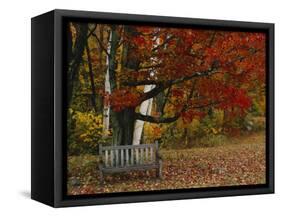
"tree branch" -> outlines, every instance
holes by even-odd
[[[159,117],[155,117],[147,115],[144,115],[139,113],[135,113],[135,117],[140,120],[145,121],[152,123],[170,123],[176,121],[181,115],[181,113],[185,111],[189,108],[188,103],[192,97],[195,89],[196,84],[196,80],[194,80],[192,86],[192,87],[189,94],[188,94],[186,103],[179,112],[178,112],[172,117],[165,117],[161,116]],[[170,90],[171,86],[169,86],[169,88],[168,93]]]
[[[142,97],[140,101],[140,103],[154,97],[155,96],[159,94],[159,93],[163,91],[168,87],[170,86],[166,86],[162,84],[157,84],[153,89],[145,93],[144,94]]]
[[[157,85],[161,84],[161,82],[154,80],[143,80],[141,81],[126,81],[122,82],[122,85],[127,86],[134,86],[149,85]]]
[[[161,117],[163,115],[165,108],[166,105],[168,100],[169,95],[171,90],[171,86],[170,86],[167,91],[166,96],[165,94],[164,98],[165,96],[164,101],[160,109]]]
[[[155,117],[148,115],[144,115],[139,113],[135,113],[135,115],[136,119],[152,123],[170,123],[175,121],[180,117],[180,113],[179,113],[172,117],[166,117],[168,118],[162,117]]]
[[[194,74],[190,75],[184,76],[178,79],[165,81],[148,80],[134,81],[126,81],[122,82],[123,85],[128,86],[134,86],[149,85],[153,85],[151,84],[158,85],[163,85],[167,87],[170,85],[181,83],[188,80],[193,80],[191,79],[202,77],[209,76],[216,73],[217,72],[218,64],[215,60],[212,65],[208,70],[199,72],[195,72]]]
[[[160,62],[159,64],[150,65],[144,66],[139,66],[138,68],[139,70],[144,69],[148,69],[161,67],[161,66]]]
[[[103,44],[94,32],[90,32],[90,33],[97,41],[101,49],[102,49],[108,56],[109,54],[107,50],[104,46]]]
[[[189,76],[185,76],[181,78],[174,80],[170,81],[172,82],[172,85],[184,82],[185,81],[190,80],[196,78],[208,76],[215,74],[217,72],[218,66],[219,63],[216,61],[214,61],[212,65],[208,70],[199,72],[195,72],[195,73]]]
[[[97,24],[96,24],[93,29],[88,28],[89,34],[88,32],[87,38],[88,38],[93,34],[94,34],[95,31],[97,27]]]

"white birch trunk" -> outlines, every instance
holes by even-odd
[[[110,105],[106,105],[105,103],[104,107],[103,118],[103,123],[104,131],[106,131],[106,133],[109,129],[110,117]],[[111,94],[110,84],[109,77],[109,55],[107,55],[106,60],[107,69],[105,77],[105,93],[107,94]],[[112,33],[110,32],[109,42],[108,45],[107,49],[107,53],[110,54],[111,45],[111,41]]]
[[[141,138],[144,126],[144,121],[138,120],[136,120],[134,130],[133,141],[133,145],[139,145],[140,143]],[[153,101],[153,98],[151,98],[141,103],[140,108],[140,113],[144,115],[150,115],[151,113]],[[154,85],[145,85],[144,88],[144,92],[147,92],[151,90],[156,86]],[[159,45],[160,41],[158,37],[156,40],[156,43],[154,47],[158,45]],[[155,76],[156,72],[157,71],[152,71],[150,75],[153,77]],[[153,58],[152,61],[157,61],[157,60]]]
[[[139,145],[140,143],[142,133],[144,124],[144,121],[140,120],[136,120],[134,130],[133,141],[133,145]],[[150,115],[151,113],[152,108],[153,98],[151,98],[141,103],[140,107],[140,111],[139,112],[144,115]],[[154,85],[145,85],[144,88],[144,92],[147,92],[154,88]]]

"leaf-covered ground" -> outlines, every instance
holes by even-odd
[[[149,171],[135,171],[105,176],[105,181],[102,185],[99,181],[99,174],[97,168],[98,158],[95,156],[88,155],[68,157],[68,194],[73,195],[117,192],[140,191],[170,189],[195,188],[203,187],[226,186],[256,184],[265,184],[265,143],[263,134],[255,134],[250,136],[234,139],[230,143],[219,147],[215,147],[169,150],[161,150],[161,155],[163,159],[163,180],[157,179],[153,170]]]

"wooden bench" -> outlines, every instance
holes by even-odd
[[[133,170],[143,170],[156,169],[158,179],[161,178],[162,168],[162,161],[159,154],[159,147],[157,142],[154,144],[142,144],[138,145],[116,146],[105,146],[99,145],[99,153],[100,161],[99,165],[100,177],[100,181],[103,182],[104,174],[108,173],[112,173],[125,172]]]

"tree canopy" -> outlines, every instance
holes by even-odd
[[[82,93],[90,95],[92,107],[98,114],[103,114],[108,119],[103,123],[111,126],[114,144],[132,144],[135,124],[137,120],[155,124],[170,123],[180,120],[188,124],[195,118],[204,118],[208,113],[209,108],[217,109],[225,111],[231,116],[242,116],[252,105],[254,99],[252,93],[258,94],[257,89],[264,90],[265,80],[265,63],[266,35],[261,32],[249,32],[229,31],[189,28],[175,28],[148,26],[124,25],[90,24],[69,23],[69,27],[68,78],[68,100],[70,105],[74,95],[76,96]],[[141,106],[145,101],[154,99],[152,112],[141,113]],[[80,85],[80,91],[72,91]]]

